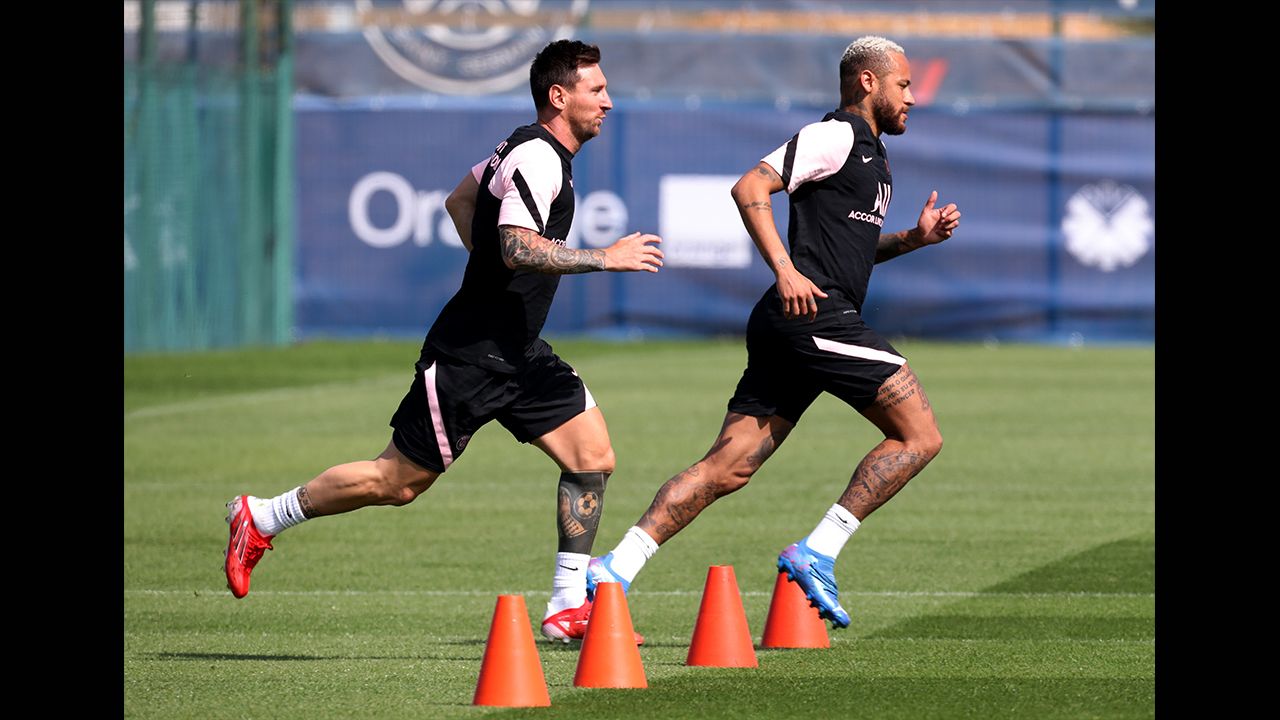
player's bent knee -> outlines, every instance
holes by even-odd
[[[433,474],[422,478],[405,479],[385,476],[378,478],[376,485],[377,504],[396,506],[403,506],[412,502],[432,485],[437,476]]]
[[[931,460],[939,454],[943,445],[943,439],[941,434],[934,425],[930,430],[919,434],[909,440],[909,445],[911,445],[916,452]]]
[[[606,473],[613,473],[616,467],[616,456],[611,446],[597,457],[597,464],[594,468]]]
[[[742,462],[735,465],[726,472],[716,474],[717,480],[717,494],[721,496],[738,491],[746,486],[754,474],[756,468],[746,462]]]
[[[570,471],[589,472],[603,472],[609,474],[614,472],[616,464],[616,456],[611,446],[606,446],[602,448],[584,448],[575,459],[575,466]]]
[[[742,489],[749,483],[751,476],[750,472],[734,473],[725,478],[720,484],[720,495],[726,495]]]
[[[393,499],[392,504],[396,506],[403,506],[409,504],[421,494],[419,491],[409,487],[406,487],[401,489],[397,495]]]
[[[418,496],[419,492],[403,484],[395,482],[387,478],[379,478],[371,484],[370,494],[372,496],[373,504],[399,506],[405,505],[413,501]]]

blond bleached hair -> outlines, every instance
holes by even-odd
[[[905,55],[905,50],[898,44],[883,37],[870,35],[858,38],[847,46],[840,61],[839,70],[842,105],[858,100],[861,94],[856,87],[857,78],[865,70],[871,70],[878,78],[893,70],[894,66],[890,53],[900,53]]]
[[[850,43],[844,51],[840,64],[841,76],[845,76],[847,67],[855,75],[865,69],[870,69],[879,77],[893,68],[888,54],[894,52],[906,55],[904,49],[898,44],[885,38],[877,36],[864,36]]]

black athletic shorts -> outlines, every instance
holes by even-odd
[[[819,298],[817,320],[785,319],[777,292],[770,290],[754,307],[748,322],[747,333],[748,364],[727,407],[729,411],[755,417],[778,415],[794,424],[822,391],[829,392],[860,412],[872,404],[881,385],[905,364],[906,359],[865,323],[850,301],[837,292],[830,292],[827,299]]]
[[[495,419],[521,443],[537,439],[597,404],[573,368],[558,357],[545,342],[538,340],[539,345],[521,372],[513,375],[492,372],[425,348],[416,366],[414,380],[389,423],[394,429],[392,440],[400,452],[424,468],[441,474],[462,453],[473,434],[482,426]]]

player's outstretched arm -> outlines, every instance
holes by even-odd
[[[472,172],[467,172],[445,201],[445,207],[459,235],[464,246],[468,251],[472,251],[471,234],[471,225],[474,214],[479,185]]]
[[[919,218],[917,226],[910,230],[881,235],[878,242],[875,262],[880,263],[928,245],[939,243],[951,237],[958,224],[961,214],[954,202],[942,208],[935,208],[938,193],[935,189],[926,201]]]
[[[642,270],[656,272],[662,264],[663,253],[651,244],[662,242],[658,236],[636,232],[621,238],[607,249],[576,249],[563,246],[546,239],[533,230],[513,225],[499,225],[499,239],[504,262],[509,268],[554,274],[569,274],[599,271],[631,271]]]
[[[817,315],[817,297],[826,298],[826,294],[793,266],[774,222],[770,195],[784,189],[782,179],[769,164],[763,161],[743,175],[730,191],[750,236],[767,265],[775,274],[785,318],[807,317],[811,322]]]

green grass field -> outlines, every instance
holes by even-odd
[[[779,549],[808,533],[842,490],[857,459],[880,439],[870,424],[833,398],[822,397],[747,488],[718,502],[652,559],[627,598],[635,627],[649,638],[641,653],[650,686],[645,690],[575,689],[576,647],[538,645],[553,705],[545,710],[497,710],[470,705],[497,594],[521,593],[535,622],[549,595],[555,548],[555,465],[535,448],[516,444],[496,422],[478,433],[456,465],[425,495],[405,508],[372,508],[306,523],[280,536],[257,569],[250,596],[236,601],[223,586],[224,502],[237,493],[275,496],[334,464],[377,455],[390,437],[387,422],[411,379],[419,342],[309,343],[286,349],[125,358],[124,715],[137,718],[822,717],[899,718],[1125,718],[1154,716],[1154,349],[939,345],[899,341],[934,404],[946,444],[941,456],[857,531],[836,564],[842,600],[855,621],[823,650],[757,650],[759,669],[711,669],[683,665],[709,565],[733,565],[755,642],[763,631]],[[662,482],[700,457],[713,440],[746,357],[740,340],[630,344],[556,341],[555,349],[583,375],[606,415],[618,457],[595,550],[605,553],[640,516]]]

